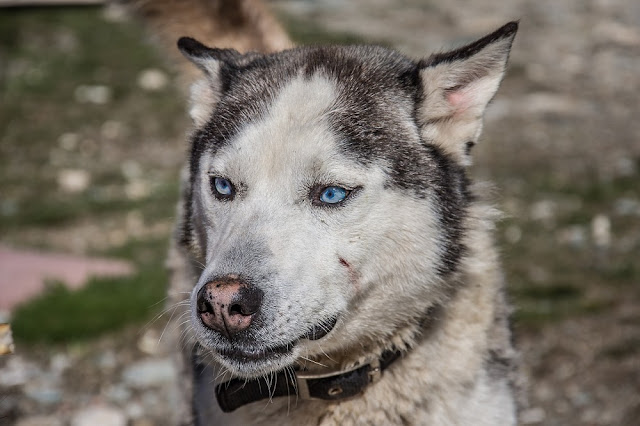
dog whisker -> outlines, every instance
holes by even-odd
[[[329,368],[328,366],[319,362],[313,360],[309,358],[302,356],[299,357],[303,359],[304,360],[310,362],[317,365],[321,366],[325,368]]]

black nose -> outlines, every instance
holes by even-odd
[[[239,332],[247,329],[260,309],[264,293],[259,289],[250,285],[236,276],[230,276],[217,279],[208,283],[199,291],[197,299],[197,308],[201,321],[205,326],[218,332],[230,339]]]

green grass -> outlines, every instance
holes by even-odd
[[[60,283],[52,283],[45,292],[15,310],[12,320],[13,333],[17,342],[30,343],[67,343],[98,336],[104,333],[113,331],[133,323],[142,323],[164,308],[164,300],[166,291],[167,277],[163,262],[167,246],[165,238],[160,240],[132,241],[112,252],[125,258],[134,260],[137,270],[132,276],[117,278],[93,278],[81,289],[72,291]]]

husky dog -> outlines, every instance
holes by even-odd
[[[518,24],[514,21],[469,45],[415,61],[387,48],[372,46],[336,46],[302,47],[266,54],[208,47],[191,38],[181,38],[178,49],[205,74],[193,87],[190,113],[193,119],[190,159],[184,174],[176,241],[170,261],[173,269],[172,295],[188,295],[183,361],[180,424],[261,425],[507,425],[517,423],[515,352],[511,343],[503,279],[492,237],[496,211],[481,201],[467,174],[471,149],[481,133],[484,110],[500,85]]]

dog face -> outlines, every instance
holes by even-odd
[[[234,376],[254,377],[285,368],[300,360],[350,348],[382,345],[402,327],[418,321],[430,306],[444,301],[448,278],[455,272],[464,250],[460,238],[469,199],[464,167],[468,162],[468,148],[479,136],[484,108],[497,89],[517,26],[511,24],[465,48],[417,62],[380,47],[320,47],[295,49],[266,56],[208,48],[191,39],[181,39],[179,46],[185,55],[205,71],[207,78],[194,86],[192,113],[196,129],[193,133],[189,189],[185,204],[184,242],[205,267],[191,294],[192,329],[196,337]]]

